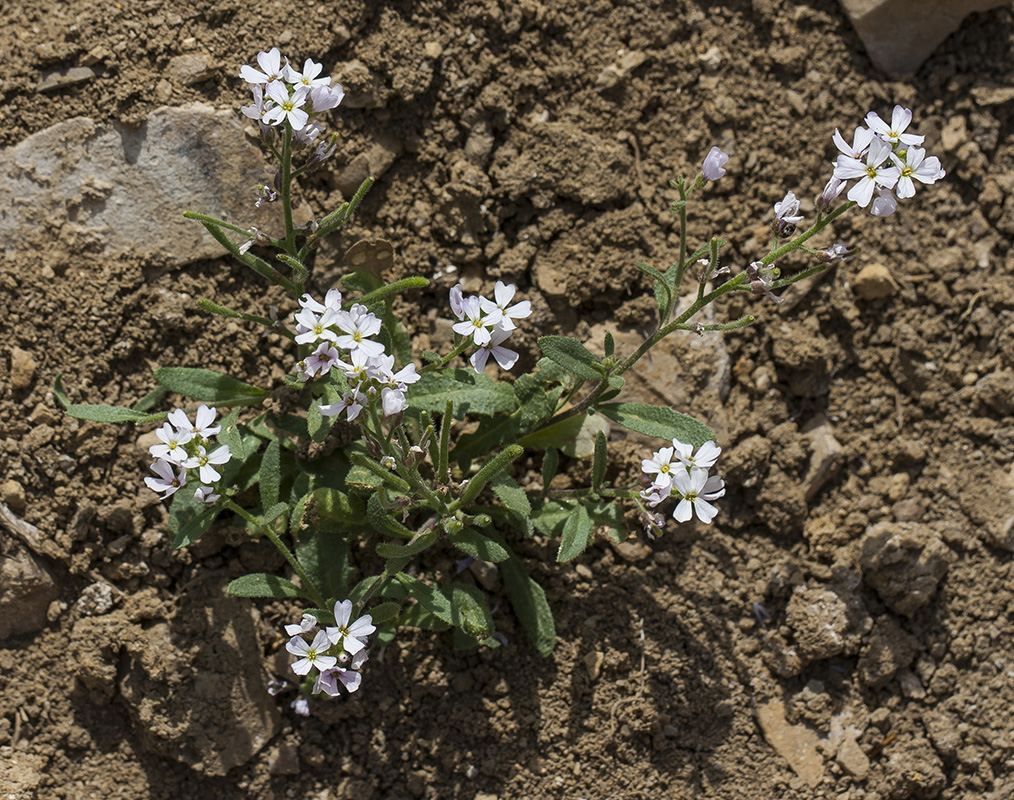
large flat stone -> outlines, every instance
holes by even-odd
[[[958,28],[967,15],[1009,4],[1009,0],[841,0],[841,4],[851,21],[875,66],[888,73],[901,74],[914,72],[929,56],[936,47]]]
[[[0,191],[7,201],[0,209],[0,236],[7,251],[51,246],[54,239],[69,250],[107,256],[133,252],[178,265],[223,254],[222,247],[196,222],[182,218],[184,210],[196,210],[248,227],[254,225],[269,232],[280,232],[280,207],[276,204],[255,209],[256,184],[268,182],[267,163],[258,146],[247,139],[237,111],[217,110],[204,104],[193,105],[157,108],[140,126],[128,126],[117,122],[101,123],[82,116],[56,124],[0,152]]]

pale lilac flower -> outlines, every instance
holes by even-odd
[[[311,89],[309,94],[313,113],[322,113],[338,106],[344,98],[344,89],[339,85],[329,87],[320,85]]]
[[[484,371],[489,356],[492,355],[496,362],[503,370],[510,370],[519,358],[519,352],[500,346],[512,332],[496,326],[490,334],[490,340],[472,354],[469,360],[474,370],[479,374]]]
[[[307,698],[301,696],[291,701],[290,706],[293,712],[298,715],[306,717],[310,716],[309,702]]]
[[[273,48],[269,51],[258,53],[257,62],[263,72],[256,70],[249,66],[244,65],[240,71],[240,77],[248,83],[253,84],[270,84],[282,80],[284,67],[281,62],[280,50]]]
[[[203,446],[198,447],[198,452],[193,456],[185,460],[182,465],[188,469],[198,469],[201,482],[207,484],[212,484],[221,479],[221,474],[214,468],[228,462],[232,458],[228,445],[222,445],[209,454]]]
[[[290,653],[300,657],[291,666],[294,673],[304,677],[314,666],[319,670],[324,670],[336,666],[338,659],[334,656],[326,655],[327,650],[331,647],[331,642],[325,630],[318,630],[311,644],[309,644],[299,635],[294,635],[286,645],[286,650]]]
[[[149,448],[150,455],[157,459],[163,459],[178,464],[188,457],[185,445],[193,439],[194,433],[190,430],[180,430],[167,422],[155,432],[163,444],[153,445]]]
[[[302,145],[311,145],[316,139],[326,129],[323,125],[316,121],[309,121],[301,130],[294,130],[294,141]]]
[[[722,151],[719,147],[713,146],[705,158],[703,163],[702,170],[703,177],[709,181],[716,181],[726,174],[724,166],[728,161],[730,156]]]
[[[866,125],[885,141],[893,145],[905,145],[909,146],[923,144],[924,136],[904,133],[912,119],[912,111],[895,104],[892,114],[890,126],[875,112],[869,112],[865,119]]]
[[[513,298],[517,290],[515,284],[508,285],[498,280],[494,289],[495,302],[483,297],[479,297],[481,309],[489,314],[499,310],[501,314],[500,327],[505,330],[513,330],[516,326],[513,320],[526,318],[532,314],[530,301],[521,301],[508,308],[508,305]]]
[[[345,377],[358,386],[370,380],[374,377],[374,366],[376,359],[360,348],[350,352],[349,359],[351,363],[341,365]]]
[[[457,319],[463,320],[465,316],[463,308],[463,290],[462,285],[458,283],[450,289],[449,296],[450,307],[452,312]]]
[[[675,471],[672,461],[674,448],[663,448],[653,453],[652,459],[642,459],[642,472],[654,476],[653,481],[654,485],[662,487],[670,485]]]
[[[340,290],[333,288],[327,291],[324,302],[320,303],[307,293],[303,294],[299,300],[300,308],[308,309],[312,312],[318,314],[322,314],[330,309],[336,312],[341,310],[342,296]]]
[[[220,494],[215,492],[212,486],[200,486],[195,492],[194,496],[197,501],[209,505],[211,505],[217,502],[220,498]]]
[[[160,499],[166,499],[186,484],[186,469],[180,468],[178,473],[174,471],[172,463],[164,460],[159,460],[150,465],[150,469],[157,474],[159,478],[145,477],[144,481],[149,488],[156,492],[163,492]]]
[[[661,485],[656,483],[639,493],[640,497],[647,502],[653,508],[671,496],[672,486],[669,481]],[[656,527],[662,528],[661,524]]]
[[[697,467],[707,469],[711,468],[716,462],[718,457],[721,453],[721,448],[713,441],[708,441],[701,445],[694,455],[692,445],[683,443],[674,438],[672,442],[676,458],[687,468]]]
[[[337,323],[338,314],[343,312],[337,312],[327,307],[321,315],[316,314],[308,308],[303,308],[300,312],[296,313],[294,317],[297,324],[297,334],[294,340],[299,344],[308,344],[321,340],[338,342],[338,334],[329,328]]]
[[[891,146],[880,139],[875,139],[871,143],[867,153],[865,162],[843,155],[838,157],[834,175],[841,180],[861,179],[848,191],[848,198],[864,208],[870,204],[876,187],[893,188],[899,176],[898,169],[884,166],[891,153]]]
[[[339,695],[338,683],[342,684],[348,692],[355,692],[361,686],[362,678],[359,671],[368,657],[364,650],[351,657],[346,653],[339,655],[339,664],[330,669],[321,672],[313,688],[313,693],[322,692],[332,697]]]
[[[707,469],[693,468],[688,472],[682,470],[675,472],[673,489],[681,498],[674,511],[673,516],[676,521],[683,522],[690,520],[695,512],[698,518],[705,523],[710,523],[718,513],[718,509],[709,502],[725,495],[725,482],[716,476],[709,477]]]
[[[873,199],[870,209],[871,215],[879,217],[886,217],[891,215],[895,212],[897,205],[897,199],[891,191],[882,187],[878,187],[877,192],[877,197]]]
[[[825,186],[818,200],[818,204],[821,209],[827,209],[840,195],[846,187],[846,182],[832,175]]]
[[[317,620],[313,615],[304,613],[301,618],[300,623],[296,624],[289,624],[284,627],[285,633],[291,637],[295,637],[304,634],[308,634],[316,630],[317,626]]]
[[[208,439],[220,432],[221,426],[213,426],[217,413],[216,408],[202,404],[198,408],[193,425],[184,411],[178,408],[168,414],[168,420],[178,431],[188,431],[196,438]]]
[[[339,358],[339,351],[326,341],[320,343],[314,352],[305,359],[305,368],[308,375],[313,376],[323,376],[329,373],[332,367],[336,364],[342,364]]]
[[[322,65],[309,58],[306,58],[302,72],[296,70],[287,64],[283,72],[286,81],[294,85],[300,85],[308,87],[310,89],[320,86],[330,86],[330,77],[317,77],[322,72]]]
[[[792,192],[788,192],[782,200],[774,205],[775,225],[780,231],[794,225],[802,220],[803,216],[798,214],[799,208],[799,201]]]
[[[383,413],[383,417],[390,417],[403,412],[408,406],[407,400],[403,391],[399,388],[385,387],[381,390],[381,397]]]
[[[307,98],[309,90],[303,86],[296,88],[290,96],[286,86],[279,82],[274,82],[267,85],[266,94],[276,104],[265,113],[264,120],[268,125],[277,125],[286,121],[294,131],[299,131],[306,125],[309,119],[309,113],[302,108]]]
[[[853,257],[856,250],[843,243],[836,243],[830,247],[816,251],[818,260],[824,263],[829,264],[843,262]]]
[[[375,632],[376,628],[372,623],[372,617],[368,614],[361,616],[350,624],[353,603],[350,599],[335,603],[334,614],[336,621],[336,627],[327,627],[326,632],[332,644],[339,645],[351,655],[355,655],[365,648],[366,644],[365,640],[371,634]]]
[[[259,85],[252,85],[253,103],[250,105],[241,107],[241,113],[245,116],[255,120],[265,126],[264,116],[271,107],[271,100],[265,102],[263,88]]]
[[[874,137],[874,132],[866,128],[858,127],[855,130],[853,142],[850,146],[846,140],[845,140],[837,128],[836,128],[832,138],[835,145],[842,155],[859,160],[867,150]]]
[[[472,296],[464,299],[461,304],[461,309],[465,318],[451,327],[453,331],[464,336],[471,335],[475,344],[480,347],[489,343],[491,339],[491,328],[495,327],[501,320],[502,314],[499,309],[495,310],[483,315],[479,297]]]
[[[358,390],[346,392],[340,402],[318,406],[323,416],[331,417],[339,415],[343,411],[347,411],[347,418],[350,422],[355,420],[368,402],[367,396]]]
[[[266,687],[269,695],[276,696],[289,688],[291,684],[287,681],[269,680]]]
[[[777,303],[781,303],[784,298],[776,295],[771,291],[772,281],[771,267],[765,267],[762,261],[757,261],[751,263],[745,271],[750,279],[750,283],[751,289],[754,294],[761,294],[765,295]]]
[[[335,324],[345,333],[337,337],[337,345],[353,353],[360,349],[369,356],[378,357],[384,354],[384,345],[368,338],[379,333],[382,326],[381,320],[364,306],[360,304],[354,304],[350,311],[339,311],[335,316]]]
[[[913,178],[926,185],[930,185],[943,178],[946,173],[941,167],[939,159],[934,156],[926,158],[926,150],[915,146],[910,146],[905,153],[904,161],[893,152],[889,156],[901,173],[895,189],[899,198],[907,198],[915,195],[915,186]]]

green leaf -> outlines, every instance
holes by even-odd
[[[405,539],[411,540],[415,537],[415,533],[390,515],[384,507],[381,496],[381,492],[377,491],[369,497],[367,504],[367,517],[370,523],[376,531],[390,534]]]
[[[449,535],[450,542],[458,549],[468,555],[481,561],[496,563],[504,561],[510,557],[509,551],[496,541],[470,528],[465,527],[461,532]]]
[[[329,598],[346,599],[353,583],[355,571],[349,559],[349,542],[341,532],[321,526],[309,525],[306,530],[300,530],[295,539],[295,556],[311,580]]]
[[[280,443],[276,440],[269,443],[262,457],[259,474],[260,484],[260,495],[262,508],[267,509],[279,502],[281,479],[280,454]]]
[[[193,543],[204,533],[208,530],[222,509],[218,506],[208,506],[194,498],[194,491],[184,490],[175,494],[170,509],[168,523],[168,529],[174,548],[178,549]]]
[[[637,268],[643,273],[664,284],[665,280],[664,274],[654,267],[644,262],[636,262]]]
[[[379,626],[387,623],[394,619],[401,611],[401,607],[399,603],[395,602],[385,602],[373,607],[368,611],[373,624]]]
[[[708,441],[715,441],[716,434],[707,426],[690,416],[669,408],[637,403],[616,403],[596,405],[596,410],[611,420],[631,430],[649,436],[665,439],[676,439],[684,443],[699,446]]]
[[[594,453],[594,459],[592,473],[592,487],[593,491],[597,492],[601,489],[607,466],[607,459],[606,438],[604,432],[600,431],[596,434]]]
[[[435,632],[440,632],[446,630],[452,626],[438,617],[421,604],[417,603],[407,607],[395,621],[398,626],[412,627]]]
[[[439,535],[439,530],[435,527],[426,532],[415,536],[403,546],[386,542],[377,542],[376,551],[382,558],[408,558],[413,557],[427,549],[435,543]]]
[[[532,535],[533,529],[531,518],[531,505],[525,491],[518,486],[514,479],[505,473],[501,473],[492,480],[492,487],[494,492],[511,514],[512,518],[516,525],[528,535]]]
[[[485,595],[478,587],[454,581],[449,586],[451,602],[458,613],[459,622],[457,626],[470,635],[479,638],[484,638],[494,632],[495,626],[487,606]]]
[[[552,360],[579,377],[594,380],[601,379],[605,374],[604,369],[592,353],[586,349],[582,343],[575,339],[559,336],[543,336],[538,339],[538,344],[543,353]]]
[[[237,468],[248,456],[247,449],[239,430],[238,424],[239,408],[233,410],[221,420],[221,430],[218,436],[219,441],[229,447],[231,459],[227,464],[226,468],[235,463]]]
[[[55,377],[53,384],[53,389],[54,395],[59,404],[66,410],[71,406],[62,383],[62,372],[58,372]]]
[[[494,382],[488,375],[476,373],[472,370],[457,369],[449,371],[422,373],[420,380],[408,390],[408,403],[414,408],[432,413],[443,413],[448,400],[453,401],[455,417],[459,419],[475,414],[491,416],[498,413],[513,412],[519,405],[511,384]]]
[[[569,561],[581,554],[586,547],[592,532],[592,525],[587,509],[580,503],[564,524],[561,543],[557,555],[557,562],[564,562]]]
[[[518,441],[526,447],[543,448],[554,446],[570,458],[584,458],[594,453],[594,441],[598,432],[608,432],[608,422],[593,414],[587,413],[569,417],[523,438]]]
[[[284,515],[288,509],[288,504],[284,502],[280,502],[273,505],[266,510],[259,519],[264,526],[270,527],[273,522]]]
[[[262,573],[255,573],[246,575],[230,582],[227,588],[228,593],[234,596],[252,598],[283,598],[309,597],[292,582],[278,576]]]
[[[505,587],[515,612],[528,634],[537,650],[544,656],[548,656],[553,650],[556,636],[552,613],[543,590],[528,574],[521,560],[515,555],[500,565]]]
[[[557,473],[559,465],[559,451],[550,444],[545,451],[541,471],[544,490],[548,489],[553,479]]]
[[[423,277],[410,277],[399,280],[370,292],[359,298],[356,302],[369,306],[401,293],[415,289],[422,289],[429,285],[429,280]]]
[[[550,537],[556,536],[575,508],[575,501],[565,501],[549,500],[537,507],[533,513],[533,522],[536,528],[544,535]]]
[[[509,446],[493,458],[486,462],[476,474],[471,477],[460,498],[461,505],[466,505],[476,498],[488,482],[504,470],[523,453],[524,449],[519,445],[515,444]]]
[[[132,422],[139,424],[160,419],[166,415],[158,414],[154,415],[123,407],[104,405],[78,404],[72,404],[67,407],[66,412],[68,416],[85,420],[108,423]]]
[[[150,412],[150,409],[159,403],[169,391],[164,387],[156,387],[132,406],[133,410],[144,412]]]
[[[174,392],[199,401],[232,405],[242,405],[262,402],[270,393],[265,390],[210,370],[195,368],[168,367],[155,369],[153,374],[157,382]]]
[[[455,626],[459,620],[457,612],[451,602],[443,592],[438,588],[400,572],[395,575],[396,580],[408,590],[409,594],[419,602],[425,609],[429,611],[439,619],[449,625]]]

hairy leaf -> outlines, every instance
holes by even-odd
[[[675,438],[684,443],[699,446],[707,441],[716,440],[716,434],[707,426],[690,416],[669,408],[637,403],[615,403],[598,405],[595,409],[611,420],[631,430],[649,436],[665,439]]]
[[[578,340],[561,336],[543,336],[538,339],[538,344],[543,353],[549,358],[569,371],[579,377],[592,380],[601,379],[604,375],[604,370],[592,353]]]

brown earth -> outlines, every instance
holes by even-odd
[[[763,252],[770,207],[787,190],[813,198],[828,175],[834,127],[850,133],[867,111],[907,105],[949,174],[884,221],[855,212],[830,237],[863,246],[858,258],[790,292],[782,306],[743,295],[718,310],[719,319],[756,312],[760,324],[714,343],[681,380],[658,368],[655,395],[689,397],[689,409],[719,430],[729,488],[714,526],[681,528],[649,543],[638,530],[619,548],[600,541],[573,565],[555,568],[549,544],[533,542],[561,636],[552,659],[539,659],[505,609],[496,616],[511,645],[492,652],[455,654],[448,639],[406,632],[370,661],[361,693],[302,718],[262,689],[272,669],[284,669],[279,628],[297,609],[221,598],[221,581],[248,570],[281,568],[263,546],[226,529],[179,553],[166,543],[164,507],[140,483],[145,461],[135,428],[76,422],[60,414],[50,387],[61,370],[72,401],[131,404],[151,389],[150,366],[206,365],[258,383],[280,378],[289,356],[273,338],[198,311],[197,296],[256,311],[285,300],[224,260],[171,268],[171,256],[105,258],[26,233],[31,252],[12,243],[0,269],[0,501],[42,533],[33,556],[3,527],[4,591],[34,587],[46,617],[34,621],[0,597],[1,621],[30,629],[0,645],[0,786],[10,798],[686,798],[1005,798],[1014,795],[1012,520],[1014,513],[1014,103],[1014,15],[1009,7],[970,17],[911,79],[890,82],[872,68],[836,2],[535,2],[260,4],[227,2],[42,3],[3,5],[0,145],[6,146],[73,116],[136,124],[157,107],[198,101],[233,110],[246,102],[237,69],[266,47],[336,65],[356,99],[333,116],[342,151],[301,197],[319,215],[370,171],[380,176],[352,231],[315,266],[320,289],[338,274],[334,254],[363,235],[383,237],[396,247],[395,275],[443,273],[413,318],[418,346],[439,345],[447,288],[459,276],[488,290],[497,278],[517,281],[536,309],[519,339],[529,350],[540,333],[586,334],[613,322],[634,339],[650,325],[645,283],[633,262],[670,263],[677,244],[668,178],[693,171],[714,142],[732,154],[728,176],[706,190],[690,226],[695,242],[715,233],[731,241],[725,260],[739,269]],[[96,73],[82,84],[40,92],[45,73],[85,64]],[[726,381],[711,385],[715,352],[730,365]],[[628,471],[639,452],[617,443]],[[190,72],[180,54],[207,57]]]

